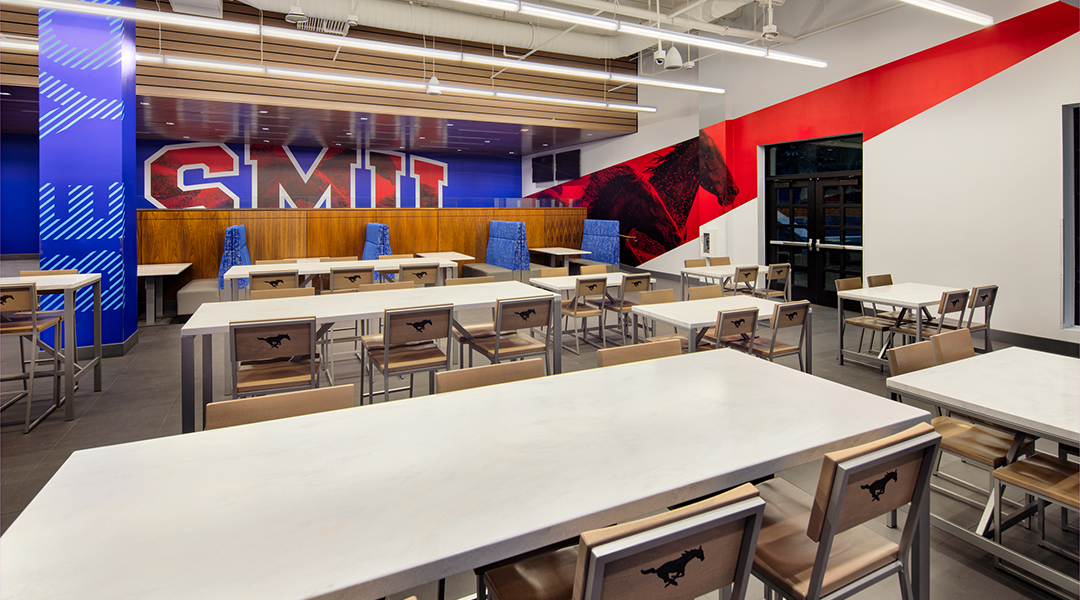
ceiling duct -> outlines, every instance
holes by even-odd
[[[297,28],[301,30],[327,34],[345,36],[348,32],[351,24],[347,21],[343,21],[320,18],[309,18],[305,22],[297,24]]]

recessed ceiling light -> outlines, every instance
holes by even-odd
[[[508,153],[512,155],[516,153],[512,151]]]
[[[151,104],[147,102],[140,102],[141,105],[145,106],[149,106]],[[8,95],[10,94],[4,93],[4,95]]]
[[[450,127],[454,126],[454,124],[452,123],[448,123],[447,126]]]
[[[265,143],[269,143],[269,140],[264,140]]]
[[[527,128],[523,128],[519,131],[523,132],[527,132],[530,130]]]
[[[589,133],[586,135],[591,137],[595,134]]]
[[[267,127],[263,127],[262,129],[263,131],[267,131],[270,129]]]
[[[260,110],[259,113],[262,114],[268,114],[268,111],[266,110]]]
[[[360,119],[365,121],[369,119],[366,117],[360,117],[362,118]]]
[[[456,150],[459,152],[460,152],[463,150],[459,148],[459,149]]]
[[[425,140],[426,138],[422,136],[418,139]]]
[[[490,143],[490,140],[485,140],[485,143]]]
[[[405,146],[400,146],[400,149],[405,149]]]
[[[335,143],[336,146],[341,146],[341,143]]]
[[[345,134],[350,136],[354,134],[351,132],[345,132],[347,133]]]
[[[545,143],[544,142],[543,147],[548,147],[549,144]]]
[[[0,92],[0,96],[10,96],[11,94],[7,92]]]
[[[167,122],[164,124],[169,125],[174,125],[174,123],[172,122]]]
[[[185,136],[187,135],[183,136],[183,139],[190,139],[189,136]]]

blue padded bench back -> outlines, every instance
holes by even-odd
[[[362,257],[363,260],[374,260],[383,255],[388,255],[392,254],[389,237],[389,229],[388,225],[377,223],[368,223],[366,229],[365,240]]]
[[[492,265],[512,270],[529,270],[529,256],[526,235],[526,227],[524,222],[492,221],[489,224],[489,237],[485,262]]]
[[[225,231],[224,250],[220,264],[218,280],[219,290],[225,290],[224,274],[232,267],[238,265],[251,265],[252,263],[246,243],[246,231],[244,225],[229,226]],[[238,279],[238,286],[241,290],[247,287],[248,278]]]
[[[587,259],[610,264],[620,264],[619,221],[611,220],[599,220],[585,219],[581,249],[591,253],[583,257]]]

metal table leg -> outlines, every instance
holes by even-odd
[[[77,353],[77,342],[75,338],[75,289],[65,289],[64,294],[64,350],[65,362],[64,369],[65,399],[66,403],[65,414],[65,420],[69,421],[74,419],[74,404],[75,376]],[[36,357],[37,349],[33,347],[32,351]],[[32,360],[31,364],[36,366],[36,361]]]
[[[808,307],[807,318],[806,336],[805,345],[805,358],[806,374],[812,374],[812,319],[813,311],[812,307]]]
[[[194,374],[195,370],[194,347],[194,336],[182,335],[181,340],[181,390],[182,412],[182,433],[190,433],[196,431],[194,426],[195,420],[195,387]]]
[[[562,373],[562,308],[561,295],[552,297],[552,324],[551,328],[552,348],[552,374],[558,374]],[[464,355],[461,358],[463,364]]]
[[[155,299],[156,291],[156,278],[148,276],[144,278],[144,282],[146,297],[146,304],[145,325],[153,325],[156,320],[155,309],[156,311],[156,303]]]
[[[94,371],[94,391],[99,393],[102,389],[102,324],[101,291],[101,281],[99,280],[93,284],[94,304],[94,358],[95,362]],[[73,407],[71,409],[73,413]]]
[[[213,396],[213,362],[212,358],[213,350],[213,335],[202,335],[202,364],[203,368],[202,379],[202,428],[205,429],[205,420],[206,406],[211,400]],[[228,371],[232,371],[230,363]]]

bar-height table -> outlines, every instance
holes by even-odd
[[[821,458],[827,452],[876,439],[930,420],[924,411],[727,349],[591,370],[319,414],[75,452],[0,539],[3,598],[95,600],[99,598],[185,599],[346,597],[372,600],[576,536],[582,531],[619,522]],[[929,530],[925,513],[912,548],[912,575],[917,600],[929,598]],[[78,556],[60,570],[48,556]],[[745,381],[754,382],[754,394],[746,393]]]
[[[577,249],[562,247],[543,247],[541,248],[529,248],[529,251],[544,254],[550,255],[553,261],[561,256],[561,266],[567,267],[571,256],[582,256],[591,254],[591,252]]]
[[[450,259],[414,258],[386,259],[347,261],[316,261],[278,264],[238,265],[231,267],[224,275],[224,279],[230,282],[232,300],[239,300],[239,290],[237,280],[251,277],[251,273],[266,272],[289,271],[296,269],[300,277],[312,277],[318,275],[328,275],[332,269],[343,269],[361,267],[372,267],[379,273],[395,273],[401,265],[439,263],[439,269],[436,275],[436,283],[441,283],[442,273],[448,269],[455,278],[457,271],[457,263]]]
[[[911,312],[915,313],[917,341],[922,341],[923,335],[924,314],[927,308],[939,304],[943,293],[956,290],[957,288],[915,283],[902,283],[889,285],[837,292],[838,301],[847,300],[889,306],[901,309],[896,322],[901,323]],[[885,353],[888,347],[884,342],[878,355],[874,356],[843,349],[844,311],[837,309],[838,321],[839,343],[838,358],[842,366],[845,356],[862,361],[870,361],[876,365],[889,366]]]
[[[982,419],[1018,432],[1018,437],[1043,438],[1058,443],[1060,452],[1069,447],[1074,455],[1080,441],[1080,359],[1012,347],[886,379],[887,388],[903,398],[916,398],[933,405]],[[1080,594],[1080,582],[1016,552],[998,545],[985,537],[991,524],[993,501],[992,496],[975,532],[936,516],[933,523],[945,531],[1076,595]],[[1013,443],[1012,460],[1024,440],[1018,439]]]
[[[314,316],[320,331],[339,321],[351,321],[381,317],[385,309],[451,304],[458,310],[492,307],[501,299],[550,295],[554,314],[552,336],[556,343],[561,340],[561,297],[519,282],[496,282],[496,283],[375,291],[347,294],[327,294],[315,296],[248,301],[203,303],[181,329],[182,405],[182,429],[184,433],[195,431],[196,390],[195,385],[195,338],[202,335],[202,403],[204,407],[213,396],[212,334],[228,334],[230,321],[284,319]],[[552,351],[552,372],[561,373],[561,351]]]
[[[720,265],[716,266],[696,267],[683,268],[680,272],[680,298],[685,301],[688,295],[689,281],[690,277],[697,277],[719,279],[727,279],[733,277],[737,269],[741,267],[755,265]],[[768,271],[768,266],[762,265],[757,265],[759,269],[759,277]]]
[[[94,392],[102,390],[101,291],[101,275],[96,273],[86,274],[36,276],[0,278],[0,284],[34,283],[38,293],[64,293],[64,371],[65,393],[62,402],[66,403],[65,420],[74,420],[74,396],[76,383],[93,367],[94,377]],[[75,327],[76,291],[91,285],[93,290],[94,322],[94,357],[87,363],[77,366],[77,341],[75,337]]]
[[[162,314],[163,287],[162,283],[164,276],[174,276],[191,267],[191,263],[168,263],[164,264],[137,264],[137,278],[144,278],[146,294],[146,313],[145,324],[150,325],[156,324],[157,315]]]

